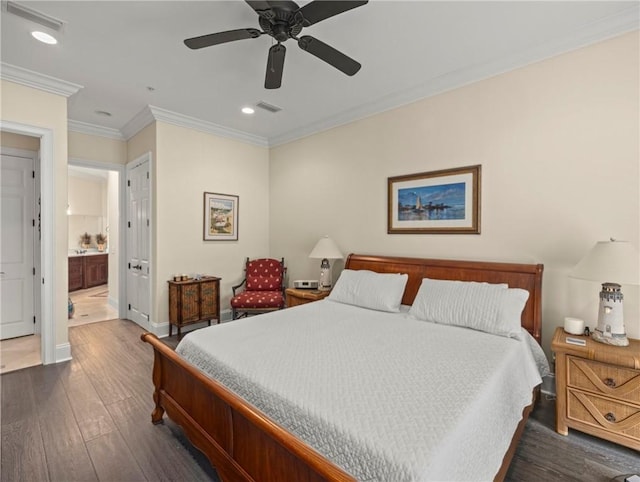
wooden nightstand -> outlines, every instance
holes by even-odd
[[[286,306],[291,307],[316,301],[321,300],[329,295],[330,291],[308,290],[291,288],[285,289],[286,301]]]
[[[551,347],[556,355],[555,365],[557,398],[556,407],[556,431],[565,436],[571,428],[612,441],[636,450],[640,450],[640,340],[630,340],[630,345],[626,347],[618,347],[597,342],[588,337],[569,335],[559,326],[554,335]],[[577,346],[566,342],[567,337],[585,340],[585,346]]]

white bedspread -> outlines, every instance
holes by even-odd
[[[404,313],[383,313],[325,300],[280,311],[201,329],[186,335],[177,348],[179,354],[238,394],[358,479],[363,481],[492,480],[498,470],[523,410],[531,401],[532,388],[542,382],[529,343],[466,329],[414,320]]]

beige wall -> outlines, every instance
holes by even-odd
[[[39,139],[34,137],[5,132],[0,131],[0,146],[5,147],[27,150],[37,152],[39,151],[40,144]]]
[[[141,130],[127,141],[126,158],[127,160],[125,164],[138,158],[148,152],[151,152],[153,158],[155,159],[156,144],[156,123],[154,122]]]
[[[72,176],[68,177],[68,197],[71,213],[68,217],[68,249],[77,249],[81,247],[80,236],[86,232],[92,236],[91,247],[96,247],[96,241],[95,234],[100,233],[105,234],[105,229],[107,225],[107,180],[100,178],[93,180]]]
[[[168,322],[168,295],[167,280],[176,273],[205,274],[221,277],[221,309],[228,309],[232,286],[243,279],[244,258],[269,255],[269,154],[268,149],[245,144],[237,141],[157,121],[157,152],[153,168],[156,181],[154,196],[156,222],[154,234],[155,256],[155,301],[152,320]],[[203,241],[203,212],[204,192],[239,195],[239,241]]]
[[[54,250],[55,260],[55,280],[54,321],[55,343],[57,347],[63,346],[68,342],[67,323],[67,294],[68,290],[67,259],[67,221],[66,216],[67,194],[67,101],[65,97],[49,93],[7,81],[1,80],[2,120],[15,122],[36,127],[51,129],[53,133],[55,201],[55,218],[53,224],[55,228]]]
[[[69,131],[68,134],[69,154],[69,158],[117,164],[126,164],[127,158],[127,142],[123,140],[112,139],[104,137]]]
[[[543,344],[547,350],[554,327],[561,324],[564,316],[579,316],[594,328],[597,314],[599,284],[569,280],[567,273],[596,241],[614,237],[631,241],[637,249],[640,243],[638,32],[635,32],[306,138],[270,150],[270,235],[271,255],[287,257],[290,279],[317,278],[317,261],[307,257],[320,235],[330,234],[345,254],[350,252],[427,257],[545,263],[543,291]],[[482,164],[482,235],[387,235],[387,177],[475,164]],[[625,288],[628,335],[640,338],[637,288]]]

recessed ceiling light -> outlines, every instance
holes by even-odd
[[[249,107],[243,107],[242,110],[243,113],[246,114],[251,115],[249,114],[254,114],[255,110],[253,108]]]
[[[112,115],[111,113],[106,111],[100,110],[95,110],[97,111],[93,111],[98,115],[99,115],[107,117],[111,117]]]
[[[47,33],[39,31],[34,31],[30,33],[33,37],[42,42],[50,45],[57,44],[57,40],[54,37]]]

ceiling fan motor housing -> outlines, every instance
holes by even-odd
[[[270,11],[276,14],[269,19],[259,15],[259,23],[264,32],[274,38],[279,42],[283,42],[298,35],[301,31],[303,27],[302,23],[303,19],[301,17],[298,21],[294,16],[294,12],[280,9],[274,9]]]

